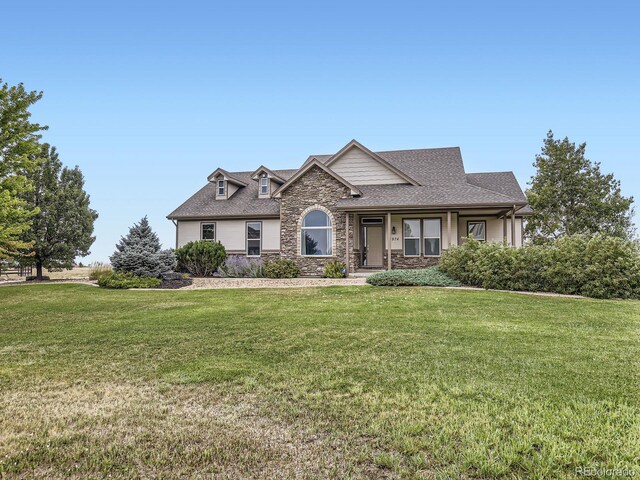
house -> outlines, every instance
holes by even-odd
[[[387,269],[423,267],[437,264],[443,251],[471,236],[481,241],[504,242],[514,246],[521,246],[523,218],[530,213],[525,196],[512,172],[466,173],[459,147],[374,152],[353,139],[334,155],[311,155],[299,169],[273,170],[264,165],[251,172],[232,172],[219,168],[209,175],[207,184],[168,216],[176,226],[176,247],[201,239],[221,242],[229,253],[252,257],[293,259],[305,275],[321,274],[325,262],[335,259],[345,262],[350,273],[362,268]]]

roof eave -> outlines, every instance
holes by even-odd
[[[336,206],[336,209],[342,211],[380,210],[418,210],[441,209],[467,209],[490,208],[496,208],[525,206],[526,204],[515,202],[508,203],[483,203],[471,204],[467,203],[459,204],[422,205],[389,205],[367,206]]]

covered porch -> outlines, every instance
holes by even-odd
[[[352,273],[361,270],[375,270],[409,268],[422,268],[439,264],[442,253],[452,246],[462,243],[466,237],[471,236],[480,241],[495,242],[502,242],[515,247],[522,245],[522,216],[517,213],[522,206],[514,206],[510,208],[436,209],[358,210],[345,210],[346,250],[345,262],[348,271]]]

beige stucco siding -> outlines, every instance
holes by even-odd
[[[486,242],[503,242],[503,219],[498,219],[494,216],[474,216],[472,217],[461,217],[459,220],[459,224],[460,238],[466,237],[467,233],[467,221],[486,221]],[[516,218],[515,225],[515,246],[519,247],[522,246],[522,218]],[[509,217],[506,222],[507,234],[507,243],[511,245],[511,218]]]
[[[201,240],[201,223],[216,223],[216,240],[220,241],[227,251],[238,253],[246,251],[246,220],[237,220],[232,220],[190,221],[178,221],[178,247],[182,246],[191,241]],[[262,220],[249,220],[262,222],[262,251],[278,251],[280,247],[280,219],[264,219]]]
[[[408,183],[403,178],[396,174],[364,152],[358,148],[352,147],[330,166],[332,170],[346,180],[354,185],[389,184],[399,184]]]

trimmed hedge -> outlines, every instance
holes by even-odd
[[[268,278],[294,278],[300,276],[300,270],[293,260],[285,259],[278,259],[276,260],[268,261],[264,264],[263,271],[264,276]]]
[[[101,276],[98,280],[98,286],[105,288],[118,289],[141,288],[148,288],[159,287],[161,284],[161,280],[157,278],[136,276],[130,273],[125,273],[113,272],[109,274]]]
[[[182,247],[177,249],[175,253],[178,264],[179,271],[186,271],[195,276],[209,276],[213,275],[226,259],[226,251],[224,247],[220,242],[204,240],[195,241],[189,242]]]
[[[452,247],[442,257],[440,269],[465,284],[490,289],[530,291],[540,291],[587,296],[597,298],[640,298],[640,254],[637,244],[615,237],[574,235],[563,237],[547,245],[528,245],[515,249],[502,244],[482,243],[469,239],[461,246]]]
[[[377,273],[367,277],[367,283],[376,286],[439,286],[443,287],[448,286],[460,286],[460,282],[453,279],[443,272],[437,267],[432,267],[424,269],[393,270]]]

